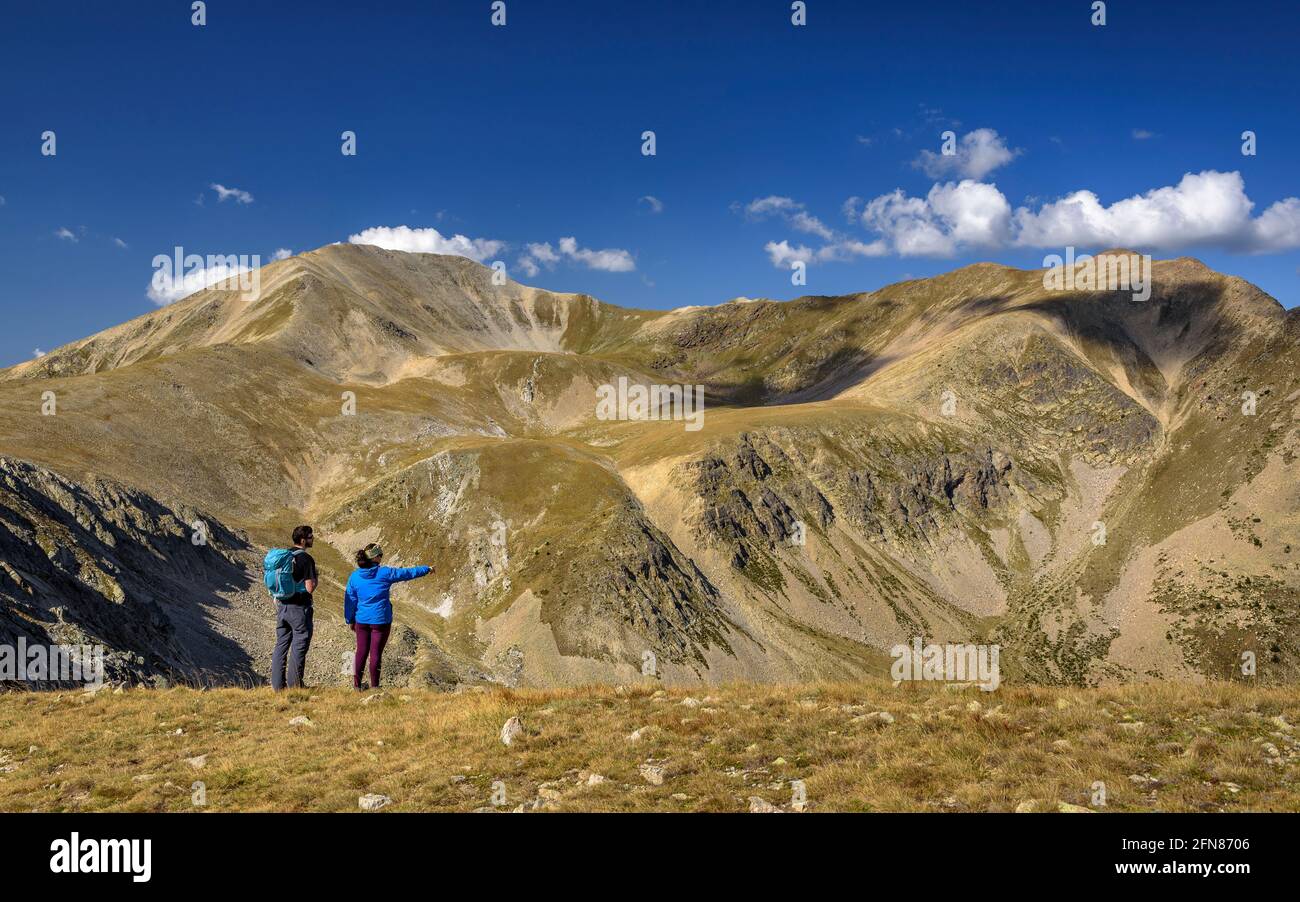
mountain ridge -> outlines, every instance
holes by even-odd
[[[264,267],[256,301],[208,290],[0,373],[0,452],[82,480],[105,477],[209,514],[256,545],[278,543],[295,522],[316,522],[329,580],[342,581],[352,546],[378,540],[406,562],[434,562],[438,573],[407,588],[397,616],[410,630],[399,677],[442,684],[481,679],[532,684],[633,679],[651,651],[666,681],[832,679],[882,673],[890,645],[914,637],[1002,643],[1008,677],[1050,683],[1220,676],[1240,652],[1254,649],[1280,681],[1299,673],[1294,627],[1300,607],[1300,499],[1291,472],[1300,441],[1300,319],[1255,287],[1188,258],[1154,262],[1153,297],[1139,303],[1118,292],[1048,292],[1040,271],[981,264],[848,296],[749,301],[670,311],[626,310],[585,296],[492,282],[492,270],[465,259],[336,244]],[[624,377],[637,384],[703,384],[707,401],[698,433],[677,422],[616,421],[597,417],[596,391]],[[58,415],[40,417],[37,384],[58,398]],[[326,618],[338,617],[333,597],[317,602]]]

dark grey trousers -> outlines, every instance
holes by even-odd
[[[286,688],[286,655],[287,659],[287,687],[302,687],[306,659],[313,632],[313,608],[309,605],[276,603],[276,641],[273,652],[271,681],[273,690]]]

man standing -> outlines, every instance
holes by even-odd
[[[302,687],[306,659],[313,632],[313,594],[318,582],[316,565],[308,550],[314,543],[312,526],[303,525],[293,529],[292,568],[293,594],[276,600],[276,642],[273,653],[271,683],[274,690]],[[286,653],[288,656],[286,681]]]

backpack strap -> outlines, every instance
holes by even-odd
[[[293,580],[295,594],[306,593],[306,585],[305,580],[301,581]],[[296,560],[297,555],[305,553],[305,549],[291,548],[291,557]],[[289,575],[292,580],[292,568]]]

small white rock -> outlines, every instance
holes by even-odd
[[[386,795],[370,793],[359,797],[358,803],[361,810],[369,811],[373,811],[381,809],[391,804],[393,800]]]
[[[639,772],[645,781],[653,785],[663,785],[665,778],[665,772],[662,766],[650,764],[642,764],[639,768]]]
[[[506,721],[501,730],[500,739],[504,745],[509,746],[517,739],[522,738],[524,734],[524,730],[520,719],[516,716],[512,716]]]
[[[850,720],[856,723],[874,723],[891,724],[895,722],[894,716],[890,713],[886,711],[878,711],[856,716]]]

